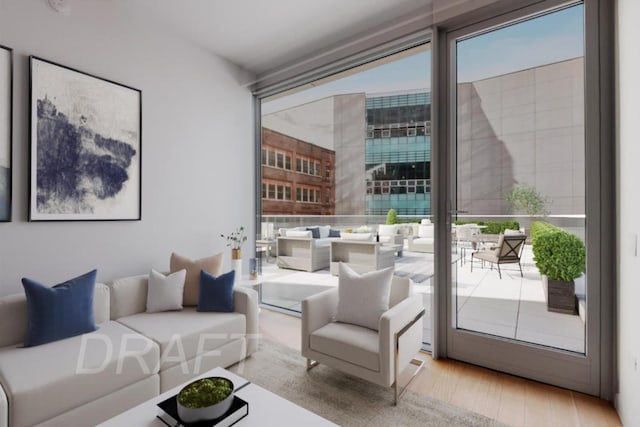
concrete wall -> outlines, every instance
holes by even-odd
[[[366,187],[365,176],[365,93],[356,94],[337,95],[262,116],[262,125],[267,128],[335,151],[335,215],[364,215]]]
[[[640,114],[638,103],[640,96],[640,59],[637,43],[640,38],[640,28],[636,20],[640,13],[640,3],[636,0],[617,0],[617,49],[616,54],[617,94],[616,98],[618,130],[617,140],[618,248],[618,278],[617,303],[618,347],[617,356],[619,391],[617,398],[617,408],[623,425],[631,426],[640,424],[640,407],[637,400],[640,395],[640,336],[638,329],[640,322],[640,311],[638,307],[640,300],[640,260],[638,256],[637,239],[640,232],[640,223],[637,216],[640,211],[640,199],[638,195],[640,149],[638,142],[638,122]]]
[[[458,209],[468,211],[473,214],[505,214],[510,212],[504,198],[517,184],[526,184],[535,188],[550,200],[547,209],[553,214],[584,214],[584,82],[582,57],[469,83],[458,84],[458,201]]]
[[[163,28],[151,27],[144,22],[132,21],[119,3],[92,0],[73,3],[70,16],[56,14],[42,1],[4,0],[0,3],[0,42],[14,49],[13,223],[0,224],[0,295],[21,291],[20,277],[26,276],[52,284],[98,267],[98,280],[107,280],[124,275],[144,273],[153,267],[162,271],[168,269],[170,252],[174,251],[196,258],[227,250],[220,236],[243,224],[253,236],[253,210],[254,188],[252,95],[238,84],[241,74],[237,68],[206,51],[172,36]],[[142,222],[27,222],[29,145],[29,55],[34,55],[140,89],[143,93],[142,170]],[[230,268],[230,256],[227,252],[225,268]]]
[[[262,126],[307,142],[326,148],[334,150],[334,97],[329,97],[280,111],[262,115]]]
[[[334,126],[334,135],[336,158],[335,196],[336,197],[335,210],[337,215],[364,215],[365,211],[366,184],[365,177],[365,98],[365,94],[335,95]]]

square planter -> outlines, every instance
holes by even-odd
[[[545,293],[547,304],[547,310],[550,312],[554,312],[573,315],[577,314],[577,300],[575,294],[575,285],[574,281],[568,282],[550,279],[546,276],[542,276],[542,281]]]

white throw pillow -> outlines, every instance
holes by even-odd
[[[286,234],[288,238],[289,237],[300,237],[311,238],[312,236],[312,231],[291,230],[290,230],[288,230]]]
[[[185,285],[186,275],[186,269],[183,269],[166,276],[152,269],[149,275],[148,283],[147,310],[148,313],[175,310],[181,310],[183,307],[183,290]]]
[[[345,240],[356,241],[371,241],[372,239],[372,233],[349,233],[341,232],[341,239]]]
[[[330,233],[331,226],[327,225],[328,226],[321,226],[317,227],[319,228],[320,238],[328,238]]]
[[[419,225],[418,236],[421,238],[433,238],[434,234],[434,229],[433,225]]]
[[[388,225],[382,224],[378,226],[378,232],[380,236],[389,236],[396,235],[397,233],[397,225],[393,224],[394,225]]]
[[[422,225],[426,225],[431,224],[431,220],[429,219],[422,219],[420,224]]]
[[[389,303],[391,284],[393,276],[394,268],[390,267],[385,269],[366,273],[360,275],[355,272],[346,263],[339,263],[339,297],[336,321],[362,326],[377,331],[379,326],[379,321],[383,313],[389,309]]]

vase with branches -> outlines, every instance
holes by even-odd
[[[241,258],[241,248],[243,243],[247,240],[247,236],[245,234],[243,225],[228,234],[227,235],[223,234],[219,235],[227,241],[226,246],[231,247],[232,253],[232,259],[236,260]]]

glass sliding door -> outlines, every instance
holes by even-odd
[[[299,312],[302,299],[337,285],[337,262],[351,262],[356,270],[374,269],[366,255],[339,253],[332,244],[348,234],[368,235],[372,245],[379,245],[382,252],[392,252],[396,274],[412,279],[415,291],[424,294],[425,306],[430,314],[433,270],[433,234],[429,232],[431,213],[431,51],[429,42],[290,90],[261,99],[261,233],[256,239],[264,255],[261,264],[261,303],[294,313]],[[431,343],[432,324],[428,314],[425,321],[425,343]]]
[[[585,6],[579,2],[537,12],[488,27],[477,26],[449,34],[451,90],[451,196],[451,279],[449,283],[447,349],[449,356],[496,369],[591,393],[597,390],[597,354],[588,351],[587,341],[590,312],[597,307],[597,296],[589,293],[589,268],[585,268],[585,255],[590,241],[587,231],[585,123]],[[558,268],[564,281],[574,279],[572,283],[559,282],[545,274],[558,275]],[[552,255],[555,240],[562,243]]]

